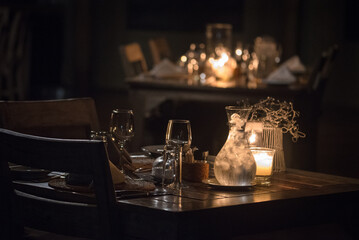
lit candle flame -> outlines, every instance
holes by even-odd
[[[208,59],[208,63],[209,63],[214,74],[216,78],[223,80],[228,80],[232,78],[234,71],[234,70],[237,66],[235,59],[233,59],[230,55],[230,53],[225,49],[219,47],[215,49],[215,53],[216,57],[213,56]]]
[[[256,134],[252,131],[251,135],[248,140],[249,140],[249,143],[252,144],[256,141]]]

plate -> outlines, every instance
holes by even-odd
[[[10,168],[12,177],[18,180],[36,180],[48,177],[48,175],[50,172],[50,171],[42,169],[39,169],[31,168],[21,165],[16,165],[10,164],[9,166]]]
[[[236,185],[222,185],[215,179],[217,178],[210,178],[202,181],[203,183],[215,188],[227,190],[250,190],[253,186],[257,185],[254,183],[250,185],[244,185],[240,186]]]
[[[162,155],[164,147],[164,145],[149,145],[151,146],[146,146],[142,147],[142,150],[150,154],[151,156],[156,158]]]

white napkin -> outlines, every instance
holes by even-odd
[[[296,78],[291,72],[288,68],[287,66],[283,65],[274,71],[265,79],[262,81],[268,84],[291,84],[295,82],[296,80]]]
[[[281,65],[287,66],[288,70],[294,73],[304,73],[306,71],[306,67],[302,64],[299,57],[295,55],[296,56],[294,56],[290,58]]]
[[[184,75],[183,69],[181,67],[177,66],[170,61],[169,59],[165,58],[165,59],[161,61],[161,62],[154,66],[154,68],[150,71],[150,75],[160,78],[168,77],[170,76],[171,77]]]
[[[286,61],[278,68],[270,74],[267,78],[263,80],[265,83],[272,84],[291,84],[295,82],[297,78],[292,74],[299,73],[303,73],[306,71],[306,67],[302,64],[299,57],[295,55]]]

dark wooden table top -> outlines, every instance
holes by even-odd
[[[354,229],[358,226],[355,220],[358,216],[359,210],[357,203],[359,199],[359,179],[354,179],[293,169],[289,169],[285,172],[273,174],[272,185],[268,187],[260,186],[244,189],[237,189],[215,188],[203,183],[186,183],[187,187],[183,189],[181,194],[134,198],[118,200],[119,231],[124,238],[155,239],[211,239],[215,238],[226,239],[247,234],[286,228],[297,226],[319,224],[325,222],[338,222]],[[88,194],[81,198],[82,194],[67,192],[60,192],[51,188],[45,183],[36,183],[16,182],[17,188],[43,194],[49,197],[51,195],[65,199],[71,199],[71,194],[74,200],[88,200]]]
[[[268,187],[256,186],[250,189],[236,190],[215,189],[202,183],[186,183],[190,186],[184,189],[179,196],[174,195],[124,200],[119,201],[121,210],[128,213],[123,215],[124,230],[129,236],[146,237],[142,232],[151,233],[153,237],[158,236],[166,236],[166,239],[210,239],[214,238],[225,239],[248,234],[287,228],[295,226],[319,224],[326,222],[344,222],[348,225],[355,225],[352,216],[358,216],[358,208],[355,202],[359,200],[359,180],[299,170],[289,169],[284,173],[278,173],[273,176],[272,185]],[[136,226],[142,222],[144,230],[138,231],[136,227],[132,229],[131,225]]]
[[[285,172],[273,174],[271,186],[256,186],[248,188],[236,188],[216,187],[202,183],[195,183],[185,182],[185,186],[182,191],[174,195],[154,197],[149,199],[147,198],[124,200],[119,201],[133,205],[142,206],[176,213],[183,212],[187,212],[213,208],[218,208],[244,204],[249,204],[266,201],[300,197],[311,196],[333,193],[343,192],[355,190],[359,190],[359,179],[354,179],[293,169],[289,169]],[[164,203],[163,207],[159,206],[159,202]]]

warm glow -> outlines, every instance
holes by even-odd
[[[201,53],[200,56],[201,61],[205,61],[206,57],[206,53]]]
[[[252,71],[254,68],[253,64],[252,63],[248,65],[248,70]]]
[[[240,49],[236,49],[236,51],[235,52],[237,56],[241,56],[242,54],[242,50]]]
[[[187,57],[183,55],[182,57],[181,55],[181,62],[185,63],[187,61]]]
[[[259,150],[261,149],[253,150],[252,148],[252,153],[256,162],[257,168],[256,172],[256,176],[270,176],[272,173],[273,158],[274,154],[274,150],[268,149],[270,150]]]
[[[192,74],[193,72],[193,64],[189,63],[187,65],[187,70],[189,74]]]
[[[219,59],[215,59],[211,57],[209,60],[210,64],[211,62],[212,67],[217,69],[222,67],[224,66],[227,61],[228,63],[229,57],[224,51],[223,54],[222,52]]]
[[[226,48],[221,47],[217,47],[216,49],[215,47],[215,52],[214,56],[209,57],[208,62],[212,71],[214,75],[217,79],[225,80],[229,80],[233,77],[234,70],[237,66],[235,59],[230,56],[230,54]]]
[[[242,55],[242,60],[245,61],[249,60],[250,59],[250,55],[248,50],[246,49],[244,49]]]
[[[253,68],[256,69],[258,69],[259,62],[258,59],[254,59],[252,63],[253,64]]]
[[[256,135],[253,131],[251,134],[251,135],[248,140],[250,144],[251,144],[255,143],[256,139]]]

